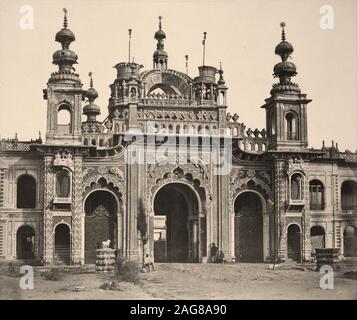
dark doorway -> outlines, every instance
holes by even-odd
[[[301,252],[300,247],[301,249],[300,238],[300,227],[296,224],[292,224],[288,226],[287,237],[287,255],[288,259],[295,261],[300,262],[301,258]]]
[[[357,257],[357,230],[355,227],[351,226],[347,226],[345,229],[344,234],[344,256],[347,257]]]
[[[188,185],[176,183],[172,183],[161,188],[157,193],[154,200],[154,210],[155,214],[154,225],[154,257],[156,262],[199,262],[199,232],[198,209],[197,197]]]
[[[313,226],[310,230],[310,234],[311,252],[312,256],[315,256],[316,252],[315,248],[325,248],[325,233],[324,229],[320,226]]]
[[[237,261],[244,262],[263,262],[263,228],[262,205],[261,199],[254,192],[244,192],[237,197],[234,204],[235,218],[235,256]]]
[[[18,229],[17,234],[17,259],[33,259],[34,257],[35,234],[35,233],[34,229],[30,226],[22,226]]]
[[[100,190],[94,192],[89,195],[85,202],[85,215],[86,213],[85,222],[85,263],[90,264],[94,264],[96,259],[96,249],[100,248],[103,241],[110,240],[110,248],[116,249],[117,214],[118,210],[117,201],[114,195],[109,192]]]
[[[70,263],[70,228],[65,224],[58,224],[55,230],[55,258],[56,264],[62,264],[69,265]]]
[[[24,175],[20,176],[17,181],[17,208],[35,208],[36,206],[36,181],[32,176],[28,175]]]

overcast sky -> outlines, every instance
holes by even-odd
[[[356,25],[357,13],[355,0],[342,0],[330,1],[308,0],[174,1],[36,1],[0,0],[0,98],[0,137],[13,137],[16,131],[21,140],[37,137],[39,129],[45,137],[47,103],[41,96],[50,75],[57,67],[52,64],[52,53],[61,46],[54,41],[55,33],[63,27],[63,6],[68,9],[69,28],[76,34],[76,41],[70,46],[79,56],[77,70],[86,89],[89,85],[88,72],[93,71],[95,88],[100,92],[96,103],[101,106],[101,120],[106,117],[109,94],[109,84],[113,82],[116,73],[113,67],[116,63],[127,60],[128,53],[127,28],[133,28],[132,56],[147,69],[152,68],[152,55],[157,45],[153,37],[158,27],[158,15],[163,16],[163,28],[167,36],[165,48],[169,55],[168,68],[185,72],[185,55],[189,54],[189,74],[192,78],[198,74],[197,66],[202,64],[202,32],[207,31],[206,65],[220,66],[218,61],[222,61],[226,83],[229,88],[228,95],[229,112],[238,114],[247,127],[262,129],[265,125],[265,111],[260,107],[269,96],[271,86],[275,81],[272,76],[272,68],[280,59],[273,52],[280,39],[280,21],[286,21],[286,38],[294,45],[293,61],[297,66],[298,75],[293,81],[298,83],[305,94],[313,100],[308,106],[309,146],[320,147],[324,138],[328,146],[333,139],[339,143],[340,150],[357,150],[356,75]],[[23,30],[20,25],[20,9],[24,4],[32,6],[34,15],[34,29]],[[332,5],[334,16],[333,29],[322,29],[320,25],[321,14],[319,9],[325,4]]]

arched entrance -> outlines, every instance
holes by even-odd
[[[55,258],[56,264],[64,264],[69,265],[70,263],[70,229],[67,225],[62,223],[62,224],[57,225],[55,229]]]
[[[298,263],[301,259],[301,240],[300,235],[301,237],[300,227],[296,224],[291,224],[288,226],[287,235],[287,257],[289,260],[298,261]]]
[[[200,241],[199,236],[199,215],[198,200],[196,195],[190,187],[184,184],[176,183],[171,183],[162,187],[156,194],[154,200],[154,210],[155,214],[154,221],[154,258],[156,262],[199,262]]]
[[[357,257],[357,230],[355,227],[351,226],[347,226],[344,231],[344,256],[347,257]]]
[[[235,222],[235,256],[238,262],[259,262],[263,261],[263,214],[262,201],[256,193],[248,191],[238,195],[234,202]]]
[[[116,249],[117,249],[116,242],[117,237],[116,233],[117,227],[117,221],[118,205],[116,197],[111,192],[104,190],[100,190],[90,193],[85,202],[85,264],[94,264],[96,257],[96,249],[100,248],[102,241],[111,240],[110,247]]]
[[[314,256],[316,253],[315,249],[318,248],[325,248],[325,233],[324,229],[320,226],[312,226],[310,230],[310,236],[311,250],[311,254]]]
[[[30,226],[24,225],[26,226],[21,226],[17,231],[16,237],[17,239],[16,245],[17,253],[17,259],[33,259],[34,257],[35,234],[35,233],[34,229]]]

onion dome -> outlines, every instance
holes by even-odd
[[[277,78],[279,75],[283,75],[283,74],[291,77],[297,75],[296,68],[295,64],[292,62],[284,61],[275,65],[273,70],[274,72],[274,74]]]
[[[92,72],[89,73],[90,81],[90,88],[84,92],[84,96],[88,98],[88,104],[86,104],[83,108],[83,112],[87,117],[87,122],[94,121],[96,121],[96,116],[100,114],[100,108],[98,105],[94,104],[94,100],[98,97],[98,93],[93,87],[93,83]]]
[[[282,41],[276,46],[275,50],[275,54],[280,55],[283,61],[286,61],[287,59],[294,51],[292,44],[286,41],[285,32],[285,30],[284,29],[286,25],[285,22],[281,22],[280,26],[282,27],[282,35],[281,39]]]
[[[159,16],[159,30],[155,33],[154,38],[159,41],[163,41],[161,40],[166,39],[166,35],[164,31],[162,30],[162,26],[161,22],[162,18],[163,17]]]
[[[68,29],[67,11],[64,7],[64,19],[63,28],[57,33],[55,37],[55,41],[60,42],[62,46],[62,50],[57,50],[53,55],[53,63],[59,66],[60,71],[71,72],[73,68],[72,65],[77,63],[78,56],[75,52],[69,49],[69,45],[75,40],[75,36],[72,31]]]

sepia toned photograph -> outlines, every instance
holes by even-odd
[[[130,300],[125,307],[127,316],[161,318],[201,315],[225,317],[231,310],[227,300],[357,300],[357,2],[353,0],[195,0],[135,1],[113,0],[0,0],[0,287],[0,300]],[[159,304],[160,300],[187,301],[169,308]]]

